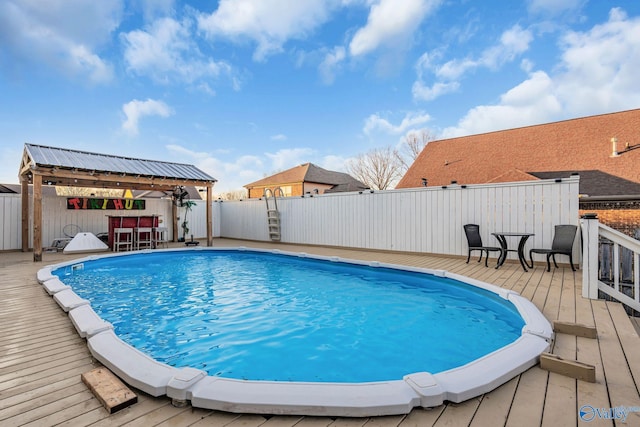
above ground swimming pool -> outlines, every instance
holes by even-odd
[[[155,396],[167,394],[177,405],[190,401],[193,406],[234,412],[350,416],[369,416],[407,413],[415,406],[432,407],[447,401],[459,402],[489,391],[537,363],[540,352],[547,351],[552,337],[551,326],[531,302],[510,291],[446,272],[377,263],[272,251],[236,249],[193,248],[189,249],[146,251],[86,258],[41,269],[37,278],[68,314],[80,335],[86,338],[93,356],[131,385]]]

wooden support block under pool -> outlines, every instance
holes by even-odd
[[[576,379],[588,382],[595,383],[595,366],[577,361],[571,360],[566,360],[556,355],[549,353],[542,353],[540,356],[540,368]]]
[[[92,370],[81,375],[82,380],[104,406],[110,414],[112,414],[137,402],[137,395],[131,391],[128,387],[108,369],[101,367]]]
[[[554,332],[558,333],[562,333],[581,337],[590,338],[594,339],[597,338],[597,331],[595,327],[582,324],[568,322],[554,321],[553,326]]]

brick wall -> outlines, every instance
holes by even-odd
[[[634,237],[636,230],[640,228],[640,201],[620,201],[616,202],[592,202],[580,203],[580,207],[579,214],[582,215],[586,213],[596,213],[600,222],[625,234]]]

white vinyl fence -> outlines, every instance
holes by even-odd
[[[549,180],[483,185],[432,187],[397,190],[357,192],[282,198],[278,199],[281,223],[282,242],[303,244],[455,255],[467,255],[467,245],[462,226],[467,223],[479,224],[484,244],[498,246],[497,240],[490,233],[496,231],[529,232],[536,234],[527,242],[527,247],[550,247],[555,224],[578,224],[578,176],[560,181]],[[213,222],[213,236],[261,241],[269,241],[265,200],[250,199],[241,201],[216,201],[212,202]],[[67,210],[65,197],[44,197],[43,202],[43,244],[48,245],[55,237],[60,237],[66,224],[77,224],[81,229],[95,234],[107,231],[106,215],[115,215],[114,211]],[[3,225],[0,237],[0,250],[21,249],[19,195],[0,195],[0,221]],[[198,201],[188,216],[190,232],[196,238],[206,238],[206,201]],[[171,230],[171,200],[147,199],[144,215],[159,214]],[[579,244],[575,246],[574,259],[580,260]],[[179,208],[179,216],[184,215],[184,208]],[[509,243],[511,248],[517,246],[516,241]]]
[[[292,243],[455,255],[467,255],[467,245],[462,226],[467,223],[479,224],[483,241],[487,245],[499,245],[490,232],[503,231],[536,233],[529,241],[527,247],[547,248],[551,246],[555,224],[579,224],[578,207],[578,176],[560,180],[549,180],[483,185],[432,187],[398,190],[330,194],[283,198],[277,201],[280,213],[282,242]],[[250,199],[242,201],[220,203],[220,237],[269,241],[265,200]],[[580,260],[579,244],[575,245],[574,259]],[[518,244],[510,241],[510,248]]]
[[[122,215],[159,215],[165,226],[171,230],[171,200],[161,199],[145,199],[146,206],[144,210],[127,211],[121,210],[83,209],[77,210],[67,209],[67,197],[45,196],[43,200],[43,208],[42,241],[44,247],[51,245],[54,239],[64,237],[65,226],[72,225],[74,229],[97,234],[108,231],[108,224],[107,215],[117,216]],[[0,250],[16,250],[22,248],[21,221],[21,195],[0,195],[0,222],[2,226],[0,233]],[[30,216],[29,220],[31,225],[33,218],[33,206],[30,206]],[[32,228],[30,226],[29,247],[32,247]]]

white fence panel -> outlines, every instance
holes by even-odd
[[[531,181],[500,184],[417,188],[413,189],[345,193],[283,198],[278,200],[281,223],[281,241],[287,243],[320,245],[457,255],[466,255],[467,246],[462,226],[467,223],[479,223],[484,244],[498,245],[491,232],[503,231],[536,233],[526,247],[550,247],[555,224],[578,224],[578,176],[557,182],[553,180]],[[220,203],[220,237],[265,241],[269,240],[265,200],[251,199],[242,201]],[[579,249],[576,249],[575,259],[579,259]],[[512,247],[517,242],[509,242]]]
[[[108,231],[108,215],[116,216],[137,215],[159,215],[161,220],[169,228],[171,237],[171,201],[166,199],[145,199],[146,210],[137,210],[67,209],[66,197],[47,196],[42,198],[42,242],[44,247],[48,246],[57,238],[64,237],[65,225],[76,225],[80,230],[96,234]],[[3,227],[0,231],[0,250],[17,250],[22,248],[21,223],[21,208],[22,204],[21,195],[0,195],[0,223]],[[30,230],[29,247],[33,247],[32,237],[33,206],[30,199],[29,214]]]
[[[194,239],[203,239],[207,237],[206,223],[206,200],[192,200],[195,202],[190,211],[186,214],[187,226],[189,230],[186,236],[183,236],[184,232],[182,226],[185,216],[186,209],[183,207],[177,207],[178,225],[178,238],[185,237],[186,240],[190,240],[192,235]],[[212,237],[219,237],[219,222],[214,219],[219,218],[219,208],[218,203],[212,203],[212,215],[214,222],[214,227],[212,231]],[[168,220],[169,222],[171,218],[169,213]]]
[[[21,196],[12,194],[0,197],[0,223],[3,227],[0,231],[0,250],[9,250],[21,248]]]
[[[578,176],[560,181],[548,180],[482,185],[434,187],[381,191],[369,191],[282,198],[278,199],[281,224],[281,242],[289,243],[455,255],[466,255],[467,245],[462,226],[467,223],[479,224],[484,244],[498,245],[491,233],[496,231],[529,232],[536,234],[528,242],[527,247],[550,247],[555,224],[578,224]],[[249,199],[241,201],[216,201],[212,203],[213,223],[213,236],[261,241],[269,241],[265,200]],[[62,234],[65,224],[76,224],[84,231],[96,233],[107,231],[107,215],[125,215],[129,212],[97,210],[67,210],[65,197],[44,197],[43,202],[43,245],[47,245]],[[0,221],[3,225],[0,237],[1,250],[21,249],[20,220],[20,195],[2,195],[0,199]],[[206,237],[206,201],[197,201],[188,216],[190,234],[199,239]],[[146,210],[135,213],[160,215],[166,226],[171,230],[171,200],[146,199]],[[184,215],[184,210],[178,207],[178,216]],[[580,252],[576,249],[575,260],[580,259]],[[183,234],[178,226],[179,238]]]
[[[226,201],[219,203],[220,211],[219,219],[220,223],[221,237],[256,240],[268,240],[267,218],[265,202],[257,199],[252,199],[244,201],[238,201],[232,202]]]
[[[108,231],[108,216],[144,216],[158,215],[165,226],[169,227],[170,239],[172,227],[168,224],[171,218],[171,200],[165,199],[145,199],[145,210],[135,210],[71,209],[67,209],[66,202],[66,197],[43,197],[43,229],[42,238],[43,246],[47,246],[56,238],[64,237],[64,226],[71,224],[77,225],[82,231],[96,234]],[[29,210],[32,211],[32,205]]]
[[[206,200],[194,200],[195,204],[187,216],[189,232],[185,239],[190,240],[192,234],[195,239],[204,239],[207,237],[206,220],[206,210],[207,204]],[[220,209],[221,203],[217,201],[212,203],[212,223],[213,221],[212,237],[220,237]],[[182,218],[178,221],[178,227],[179,237],[182,237],[183,233],[181,225],[182,224]],[[178,217],[183,218],[184,212],[185,212],[184,208],[178,208]]]

